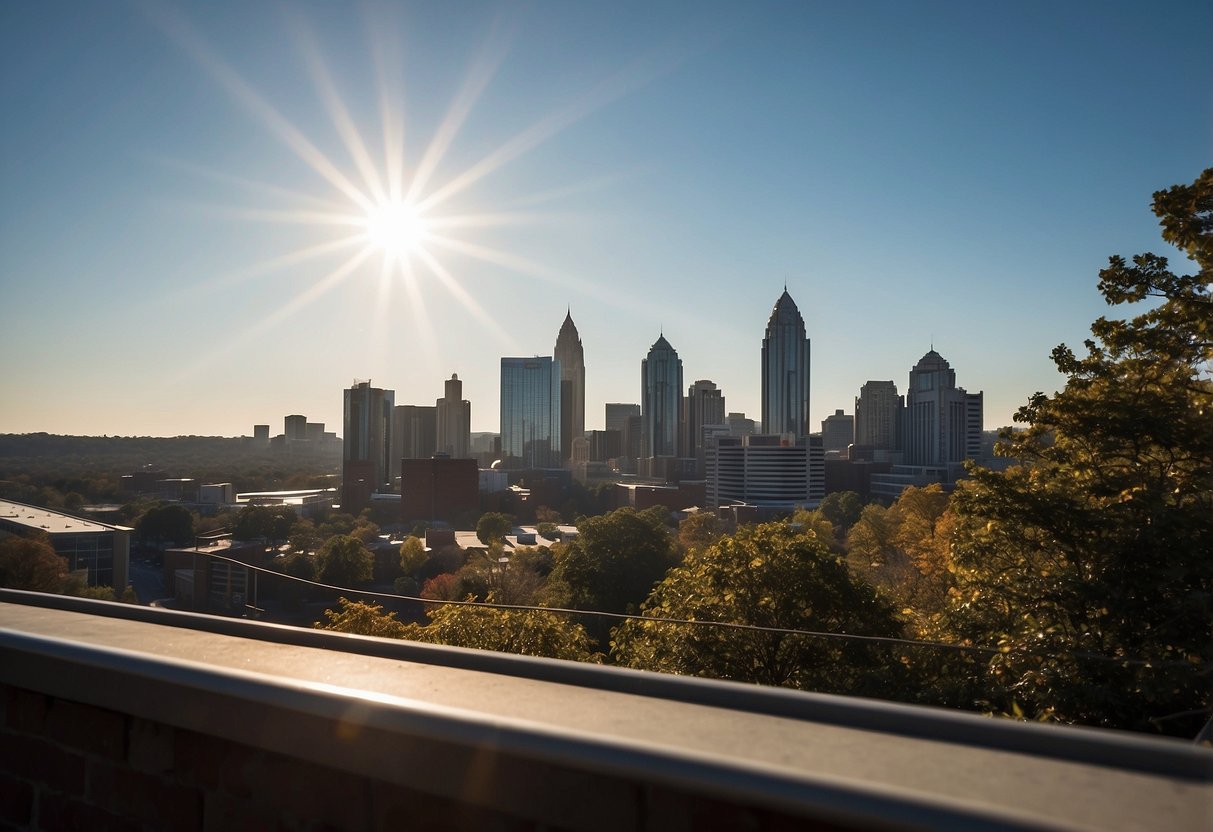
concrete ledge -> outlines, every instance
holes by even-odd
[[[916,708],[498,655],[42,596],[18,605],[8,593],[0,605],[0,682],[32,695],[99,708],[147,731],[179,731],[359,778],[359,792],[394,787],[523,823],[582,829],[656,829],[711,804],[714,816],[737,811],[764,829],[807,819],[844,828],[1200,828],[1213,804],[1213,753],[1151,738],[995,721]],[[1069,740],[1084,748],[1085,762],[1049,752]],[[285,645],[280,635],[311,643]],[[1012,751],[1016,729],[1028,729]],[[995,742],[979,742],[987,727]],[[946,737],[964,729],[962,742]]]

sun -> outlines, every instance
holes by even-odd
[[[386,200],[375,203],[368,208],[362,221],[368,245],[380,251],[386,256],[392,258],[406,258],[418,252],[429,237],[429,224],[414,204],[406,200]]]

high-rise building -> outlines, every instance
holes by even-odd
[[[502,459],[505,467],[522,468],[558,468],[562,462],[560,454],[561,442],[561,382],[560,365],[553,357],[501,358],[501,398],[500,411]]]
[[[668,457],[679,457],[683,398],[681,393],[683,382],[682,363],[674,349],[662,334],[651,348],[646,358],[642,360],[642,443],[641,458]]]
[[[553,357],[560,364],[561,380],[560,400],[561,404],[560,433],[561,437],[561,458],[566,464],[572,457],[572,442],[585,434],[585,372],[583,347],[569,310],[560,329],[555,345]]]
[[[456,374],[452,374],[451,378],[446,381],[444,387],[444,397],[437,400],[436,405],[437,449],[451,458],[467,458],[470,452],[470,402],[463,398],[461,382]]]
[[[822,421],[822,436],[824,451],[829,452],[836,452],[845,451],[852,444],[854,437],[854,417],[846,414],[840,408],[836,412]]]
[[[754,420],[746,417],[744,413],[738,412],[727,413],[726,422],[729,427],[729,434],[733,436],[745,436],[757,434],[757,426]]]
[[[307,439],[306,430],[307,420],[305,415],[289,415],[284,418],[284,432],[285,438],[289,441],[299,441]]]
[[[253,425],[253,431],[254,439],[258,442],[269,442],[269,424],[261,424],[259,425]]]
[[[769,435],[778,434],[809,435],[809,420],[810,342],[807,336],[804,321],[795,303],[785,288],[770,316],[762,344],[762,433]]]
[[[352,387],[344,391],[343,476],[342,509],[355,513],[368,505],[370,493],[391,491],[394,452],[391,433],[395,391],[371,387],[370,381],[356,381]]]
[[[399,405],[394,407],[393,414],[392,434],[394,450],[392,464],[393,476],[400,476],[400,459],[427,459],[433,456],[437,450],[437,406]]]
[[[876,450],[891,451],[899,449],[899,426],[903,405],[894,382],[869,380],[861,387],[860,396],[855,399],[854,445],[870,447]]]
[[[684,410],[683,453],[688,457],[694,457],[702,471],[705,426],[724,424],[726,417],[725,396],[711,380],[697,380],[688,389]]]
[[[910,370],[904,420],[904,447],[907,465],[942,466],[980,456],[981,445],[983,393],[970,394],[956,386],[955,373],[946,360],[932,349]]]

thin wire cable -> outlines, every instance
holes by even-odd
[[[637,615],[601,611],[465,600],[440,600],[383,592],[372,592],[327,584],[248,564],[238,560],[213,553],[197,552],[202,555],[220,560],[258,572],[337,592],[375,599],[389,598],[426,604],[480,607],[494,609],[556,613],[571,616],[592,616],[617,620],[631,620],[679,625],[709,626],[718,628],[790,635],[798,635],[829,640],[856,641],[947,650],[991,656],[1011,654],[1010,649],[889,637],[870,636],[846,633],[805,630],[699,619],[679,619],[641,614]],[[1125,666],[1152,667],[1195,667],[1190,662],[1175,660],[1159,661],[1131,658],[1121,658],[1083,651],[1074,651],[1072,657],[1115,663]],[[1041,658],[1056,658],[1049,654],[1027,651],[1026,655]]]

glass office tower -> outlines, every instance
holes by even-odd
[[[513,468],[556,468],[561,466],[561,370],[559,361],[551,357],[501,358],[501,393],[500,416],[503,466]]]

